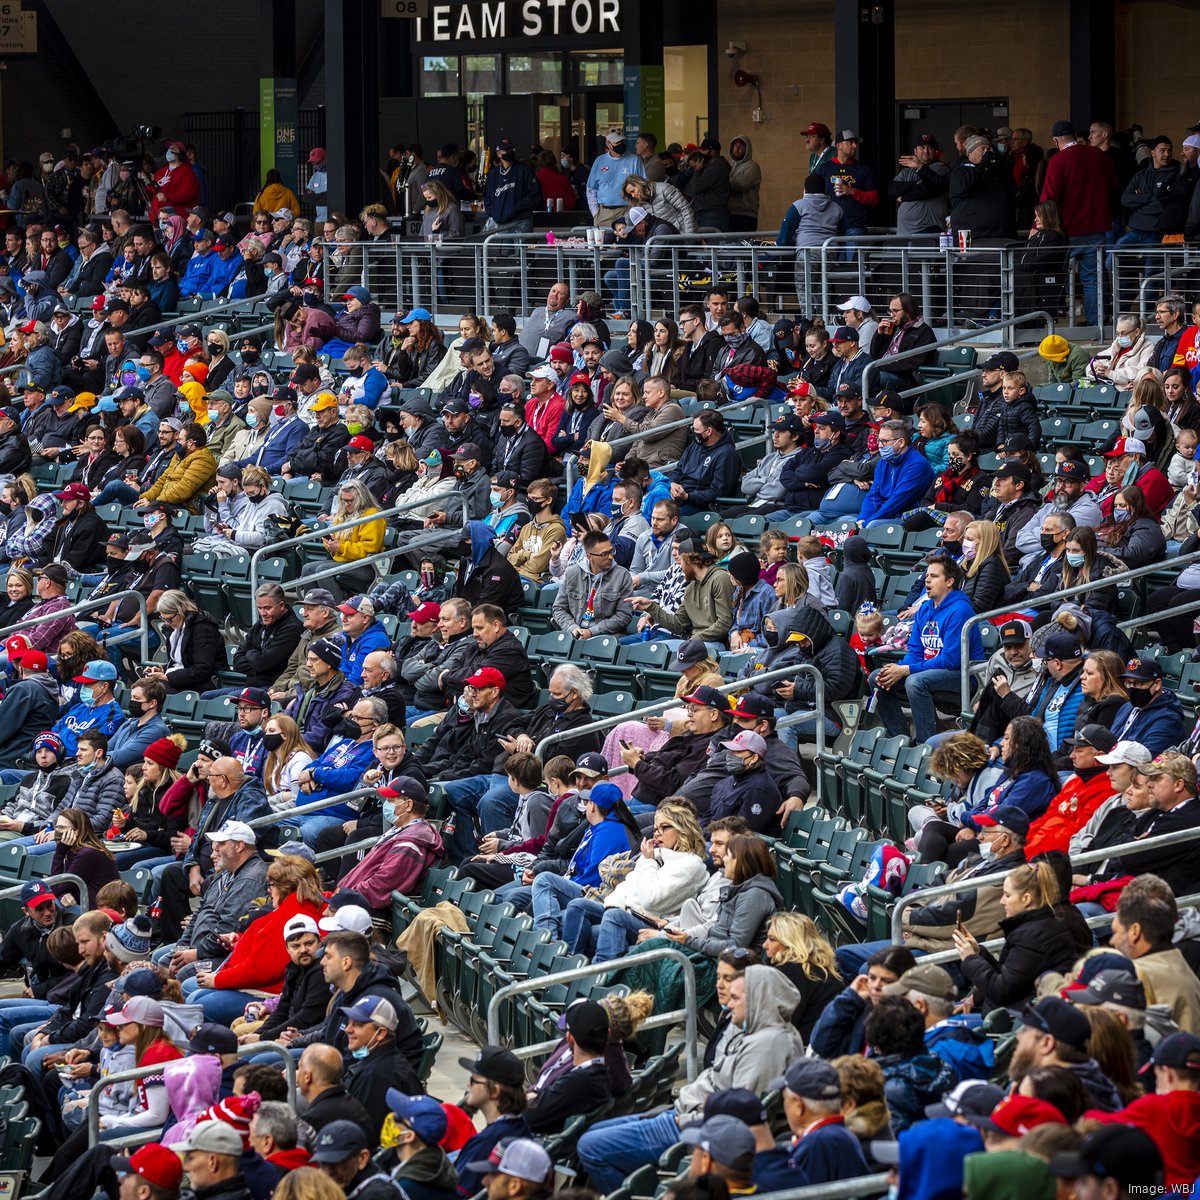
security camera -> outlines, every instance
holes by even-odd
[[[724,52],[726,57],[733,59],[746,52],[747,48],[747,43],[733,42],[728,43]]]

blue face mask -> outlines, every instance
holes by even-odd
[[[247,413],[244,419],[247,426],[252,428],[258,425],[258,415],[252,411]]]
[[[143,382],[149,380],[151,373],[150,368],[145,366],[139,365],[136,370],[138,380],[143,381]]]
[[[1129,509],[1125,508],[1119,509],[1115,507],[1113,509],[1113,517],[1116,522],[1123,522],[1130,519],[1131,513]]]
[[[819,437],[814,437],[813,441],[814,449],[823,450],[829,446],[831,439],[827,437],[823,438]]]
[[[503,502],[503,498],[499,491],[492,489],[489,494],[490,504],[494,507],[500,507]]]
[[[896,455],[896,448],[893,443],[879,446],[879,450],[880,458],[885,462],[893,459]]]
[[[385,830],[393,825],[395,816],[395,803],[389,800],[385,800],[382,806],[383,826]]]
[[[359,1047],[351,1052],[351,1057],[357,1060],[361,1060],[367,1058],[369,1054],[369,1047]]]
[[[91,686],[83,685],[80,690],[79,695],[81,702],[88,704],[94,703],[94,691]]]
[[[83,773],[87,773],[91,771],[95,765],[94,761],[86,764],[80,764],[80,771]]]
[[[177,339],[176,344],[178,352],[181,354],[187,353],[187,343],[181,339]]]

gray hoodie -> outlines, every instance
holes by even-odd
[[[841,228],[842,212],[834,199],[824,194],[804,194],[792,204],[799,214],[799,222],[796,232],[794,243],[797,250],[820,246],[830,237],[837,236]]]
[[[791,1017],[800,1001],[799,991],[779,969],[764,965],[754,965],[745,970],[745,1026],[740,1029],[731,1028],[718,1047],[712,1065],[679,1091],[675,1108],[681,1124],[701,1118],[706,1097],[714,1092],[735,1088],[745,1088],[759,1095],[770,1090],[772,1081],[805,1052],[803,1037],[791,1023]]]

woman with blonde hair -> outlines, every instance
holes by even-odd
[[[825,1007],[842,990],[843,984],[831,944],[819,931],[811,918],[801,913],[780,911],[769,921],[763,952],[769,964],[781,970],[800,992],[800,1000],[792,1015],[792,1023],[808,1043],[812,1030]]]
[[[272,1193],[271,1200],[345,1200],[345,1193],[331,1178],[322,1171],[313,1167],[300,1167],[284,1174]]]
[[[350,565],[383,549],[386,522],[380,518],[322,538],[322,544],[333,563],[347,564],[347,569],[336,577],[327,578],[323,584],[337,595],[339,588],[343,595],[366,594],[377,579],[372,565],[357,567]],[[379,504],[363,480],[351,479],[339,485],[331,517],[331,525],[337,525],[361,516],[370,516],[379,512]],[[328,568],[329,562],[318,560],[303,568],[302,577]]]
[[[1004,589],[1010,581],[1011,573],[1003,552],[1000,532],[994,521],[978,519],[967,525],[963,537],[963,564],[966,576],[961,589],[971,602],[977,614],[994,609],[1001,601]]]
[[[294,807],[300,774],[315,758],[315,752],[301,737],[299,728],[293,718],[284,714],[270,716],[264,725],[263,745],[267,753],[263,769],[263,784],[273,811],[281,811]]]
[[[733,555],[748,551],[736,536],[727,522],[721,521],[711,526],[705,536],[705,545],[709,553],[717,559],[716,565],[726,567]]]
[[[668,797],[655,809],[652,838],[644,839],[632,871],[601,901],[582,897],[569,901],[563,913],[563,936],[572,953],[590,953],[593,964],[620,958],[636,941],[641,930],[666,928],[688,899],[694,900],[707,880],[707,845],[695,811],[688,803],[672,803]]]
[[[824,613],[824,608],[812,598],[809,591],[810,581],[808,573],[801,563],[783,563],[779,568],[775,577],[774,590],[778,600],[775,611],[804,606],[815,607]]]
[[[985,1013],[999,1007],[1014,1007],[1033,996],[1038,977],[1046,971],[1070,972],[1078,952],[1066,922],[1052,911],[1061,896],[1054,868],[1045,860],[1013,868],[1005,877],[1001,899],[1005,916],[1000,925],[1005,938],[998,959],[981,946],[965,926],[956,927],[954,942],[961,959],[961,969],[973,989],[976,1009]]]
[[[404,438],[387,443],[383,450],[383,456],[391,469],[391,477],[381,497],[382,508],[394,507],[398,504],[397,497],[405,493],[417,482],[419,475],[419,461],[411,443]]]
[[[35,602],[35,582],[33,573],[23,568],[15,567],[9,570],[6,576],[4,601],[0,606],[0,629],[4,629],[24,618]]]
[[[860,1054],[846,1054],[832,1059],[831,1064],[838,1073],[842,1092],[841,1110],[845,1126],[859,1140],[861,1148],[869,1163],[873,1162],[869,1155],[869,1146],[872,1141],[895,1141],[891,1126],[891,1119],[885,1096],[886,1081],[883,1070],[877,1061]]]
[[[317,868],[304,858],[286,853],[285,843],[267,870],[267,887],[270,903],[268,911],[254,919],[233,945],[232,950],[223,962],[212,969],[200,971],[182,985],[188,1002],[202,1005],[206,1020],[228,1025],[243,1014],[247,1005],[256,999],[249,991],[280,992],[289,961],[283,931],[288,922],[296,916],[320,917],[325,907]]]

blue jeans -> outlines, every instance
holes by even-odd
[[[809,518],[815,525],[832,524],[845,518],[858,516],[867,493],[850,482],[839,487],[836,495],[826,494],[818,510],[813,510],[800,514]]]
[[[638,933],[649,926],[631,913],[617,908],[606,908],[598,928],[595,932],[595,950],[591,960],[595,963],[605,962],[621,957],[636,941]]]
[[[257,999],[249,993],[235,990],[214,988],[210,989],[200,988],[192,978],[183,984],[184,997],[187,1002],[202,1005],[206,1020],[227,1026],[243,1015],[246,1005]]]
[[[63,1051],[72,1048],[73,1043],[49,1043],[36,1050],[26,1049],[22,1055],[22,1062],[36,1077],[42,1073],[42,1063],[45,1057],[53,1053]]]
[[[955,698],[959,695],[960,677],[958,672],[943,669],[926,671],[908,675],[903,683],[912,714],[914,731],[913,736],[914,745],[923,743],[937,732],[934,696],[939,695]],[[878,669],[870,675],[869,685],[876,690],[877,705],[875,709],[890,736],[909,735],[910,731],[895,687],[889,690],[877,687]]]
[[[631,1172],[644,1165],[656,1163],[661,1155],[680,1140],[680,1130],[673,1108],[645,1120],[634,1114],[602,1121],[594,1126],[580,1138],[577,1148],[579,1156],[594,1189],[602,1194],[614,1191]]]
[[[9,1056],[11,1052],[11,1035],[16,1028],[30,1023],[39,1024],[49,1019],[57,1009],[57,1006],[42,1000],[19,998],[0,1000],[0,1056]]]
[[[604,273],[603,282],[614,298],[614,307],[616,311],[629,315],[631,305],[630,284],[630,262],[628,258],[619,258],[612,268]]]
[[[176,861],[173,855],[164,858],[157,847],[150,845],[142,845],[135,849],[118,852],[114,855],[114,860],[118,869],[122,871],[130,869],[134,866],[147,864],[152,860],[163,863]]]
[[[591,958],[594,950],[595,932],[605,913],[605,906],[599,901],[580,897],[569,901],[562,917],[563,938],[570,954],[582,954]]]
[[[795,751],[801,741],[815,741],[818,718],[818,713],[813,712],[797,721],[778,727],[777,732],[780,740]],[[824,718],[825,734],[830,743],[840,735],[841,729],[837,724],[828,718]],[[776,718],[778,722],[788,715],[784,709],[776,709]]]
[[[294,824],[301,832],[301,838],[305,845],[315,849],[317,836],[328,829],[341,826],[347,818],[319,813],[311,813],[291,819],[287,824]]]
[[[510,826],[515,812],[517,798],[508,786],[506,775],[488,773],[450,781],[444,784],[444,791],[451,806],[458,815],[455,831],[448,840],[447,853],[451,862],[460,862],[476,852],[477,846],[474,830],[476,815],[482,833],[489,833]]]
[[[578,884],[561,876],[548,872],[537,876],[532,887],[533,928],[538,929],[548,929],[554,939],[562,938],[563,911],[570,902],[582,896],[583,888]]]
[[[1090,326],[1098,322],[1098,287],[1099,283],[1096,247],[1106,244],[1105,234],[1073,235],[1069,240],[1072,247],[1068,257],[1077,263],[1086,321]]]
[[[140,494],[137,489],[121,481],[110,481],[98,494],[92,502],[94,506],[98,506],[116,502],[126,505],[131,504],[139,498]]]
[[[504,885],[496,890],[496,897],[499,902],[512,904],[516,913],[526,913],[531,911],[532,899],[532,887],[523,884],[518,881]]]

